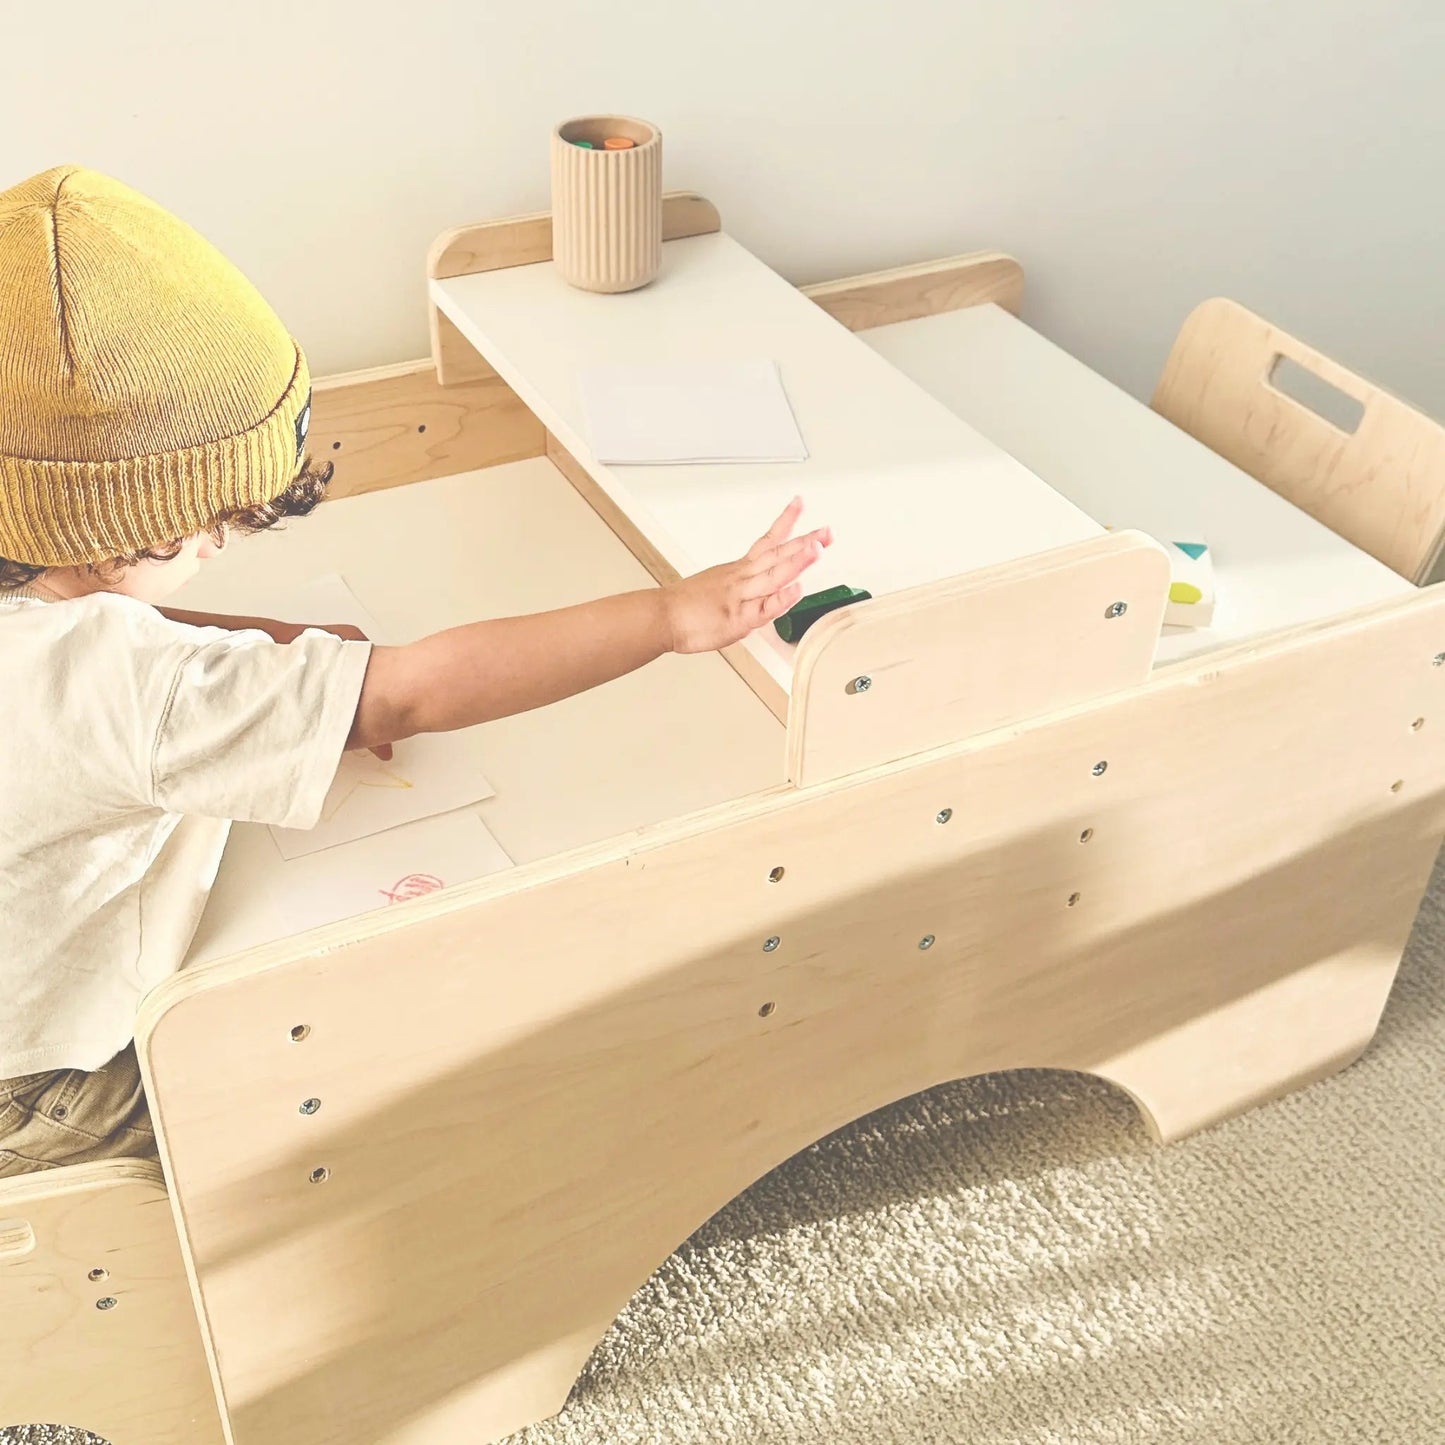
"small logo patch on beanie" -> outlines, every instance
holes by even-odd
[[[304,449],[309,430],[311,414],[311,395],[309,391],[307,400],[297,417],[295,425],[297,455],[299,459]]]

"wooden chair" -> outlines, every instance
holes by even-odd
[[[1445,539],[1445,427],[1233,301],[1219,298],[1203,302],[1186,320],[1168,358],[1151,405],[1186,432],[1411,581],[1422,584],[1431,575]],[[1312,377],[1356,404],[1359,421],[1347,428],[1281,388],[1283,364],[1290,362]]]
[[[223,1434],[161,1170],[144,1162],[119,1160],[0,1180],[0,1425],[55,1424],[86,1429],[115,1445],[221,1445]]]

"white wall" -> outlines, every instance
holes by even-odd
[[[430,237],[451,224],[546,206],[546,131],[557,118],[592,109],[630,110],[663,126],[669,186],[699,188],[719,204],[729,231],[799,283],[983,246],[1011,250],[1027,265],[1032,323],[1132,390],[1146,395],[1175,329],[1194,300],[1228,292],[1432,411],[1445,417],[1445,7],[1436,0],[796,0],[298,0],[0,1],[0,183],[67,159],[106,169],[159,198],[209,235],[259,282],[325,373],[424,354],[422,260]]]

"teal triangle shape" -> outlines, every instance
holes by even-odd
[[[1207,550],[1207,545],[1200,543],[1187,543],[1177,542],[1173,544],[1180,550],[1193,559],[1198,560]]]

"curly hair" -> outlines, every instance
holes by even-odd
[[[293,481],[279,496],[264,504],[218,514],[207,529],[219,545],[228,529],[247,534],[268,530],[287,518],[307,515],[322,501],[335,468],[330,461],[318,467],[308,455]],[[179,554],[184,539],[178,539],[171,543],[142,551],[119,556],[109,561],[87,564],[85,569],[109,584],[124,568],[146,561],[169,561]],[[26,586],[50,569],[44,566],[22,563],[0,557],[0,593]]]

